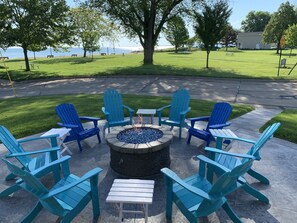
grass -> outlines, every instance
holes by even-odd
[[[271,123],[279,122],[282,124],[275,134],[275,137],[279,138],[295,143],[297,143],[297,136],[295,128],[297,125],[297,110],[292,109],[289,109],[285,110],[273,118],[263,126],[261,127],[260,131],[263,131],[267,126],[273,124]]]
[[[55,108],[58,104],[67,102],[68,103],[74,103],[79,115],[84,116],[90,116],[104,118],[101,109],[103,102],[103,98],[101,94],[80,94],[78,95],[63,95],[55,96],[33,97],[29,97],[10,99],[0,101],[0,123],[9,129],[14,136],[18,138],[46,131],[53,127],[57,127],[57,123],[59,120],[55,112]],[[171,98],[169,97],[143,96],[127,95],[123,95],[123,102],[136,110],[138,108],[156,108],[156,104],[159,107],[170,104]],[[191,112],[188,113],[187,117],[192,117],[208,115],[209,116],[215,102],[191,99]],[[232,118],[240,116],[254,109],[252,106],[233,104]],[[168,113],[163,115],[168,116]]]
[[[297,80],[297,68],[288,76],[289,71],[297,61],[296,58],[297,50],[295,49],[289,58],[289,50],[285,50],[282,58],[287,58],[287,68],[280,69],[280,76],[277,75],[279,56],[275,54],[275,50],[265,50],[233,51],[231,55],[225,51],[212,51],[210,54],[210,69],[204,69],[205,65],[206,51],[197,51],[187,54],[167,52],[156,52],[154,55],[154,65],[142,65],[143,53],[135,54],[98,56],[93,59],[89,58],[75,57],[45,58],[39,58],[36,60],[30,59],[30,62],[34,64],[35,69],[30,72],[24,72],[24,61],[21,59],[14,59],[6,61],[0,61],[0,65],[3,67],[7,66],[10,74],[15,81],[55,77],[74,77],[112,75],[186,75],[212,77],[241,78],[278,79],[292,79]],[[0,79],[7,79],[6,69],[0,67]]]

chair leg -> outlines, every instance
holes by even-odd
[[[96,134],[100,145],[101,142],[101,139],[99,133]]]
[[[268,179],[259,173],[251,169],[247,171],[247,173],[259,181],[264,184],[268,184],[267,185],[270,183]]]
[[[268,204],[269,203],[269,199],[263,194],[262,193],[251,186],[247,184],[245,184],[242,188],[248,193],[259,200],[263,202]]]
[[[17,184],[15,184],[11,186],[10,187],[4,190],[0,193],[0,198],[8,196],[17,191],[20,189],[21,189],[19,185]]]
[[[192,135],[193,134],[188,133],[187,145],[188,144],[190,144],[191,139]]]
[[[36,205],[28,215],[23,219],[21,223],[29,223],[33,221],[33,220],[39,213],[42,209],[43,208],[40,202],[39,201]]]
[[[79,139],[77,139],[77,142],[79,147],[80,153],[82,150],[81,144]]]
[[[181,139],[182,131],[182,127],[179,127],[179,139]]]
[[[242,222],[239,217],[233,210],[230,205],[226,202],[225,202],[222,207],[223,207],[223,208],[230,218],[234,223],[242,223]]]
[[[12,173],[10,173],[10,174],[6,176],[5,180],[7,181],[14,180],[17,176]]]

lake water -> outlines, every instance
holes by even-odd
[[[39,52],[35,52],[36,57],[47,57],[47,55],[53,55],[56,57],[70,56],[73,54],[77,54],[78,56],[82,56],[83,54],[83,49],[81,48],[71,48],[66,52],[55,52],[54,50],[50,50],[50,48],[47,49]],[[130,47],[124,48],[119,48],[101,47],[100,51],[93,52],[94,55],[99,55],[102,53],[106,53],[107,55],[112,54],[125,54],[130,53],[135,49],[133,48],[128,48]],[[22,48],[14,47],[10,48],[9,48],[5,51],[0,48],[0,57],[2,53],[2,56],[9,57],[9,59],[22,58],[24,58],[24,56]],[[29,59],[34,57],[34,53],[30,51],[28,51],[28,55]],[[87,52],[87,56],[91,56],[91,53]]]

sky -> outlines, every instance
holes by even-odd
[[[286,0],[230,0],[229,2],[229,6],[232,10],[232,13],[229,19],[229,21],[233,27],[233,28],[240,29],[241,25],[241,22],[246,18],[247,14],[251,11],[266,11],[270,13],[276,12],[280,5],[280,4],[286,2]],[[118,43],[117,42],[116,47],[136,47],[141,45],[137,39],[133,40],[129,40],[128,38],[122,37]],[[161,34],[161,37],[159,41],[159,45],[170,45]],[[73,0],[67,0],[68,5],[72,7],[75,6]],[[297,0],[289,0],[290,3],[295,5],[296,7],[297,5]],[[189,28],[190,36],[194,35],[191,30],[191,27],[187,27]],[[109,46],[110,43],[102,43],[102,45]]]

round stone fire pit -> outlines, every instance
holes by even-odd
[[[169,167],[170,163],[170,146],[173,136],[168,127],[145,124],[146,125],[137,124],[139,125],[131,126],[115,127],[111,129],[111,133],[106,136],[107,143],[110,147],[110,165],[113,170],[122,175],[130,177],[148,177],[160,173],[160,169],[164,167]]]

